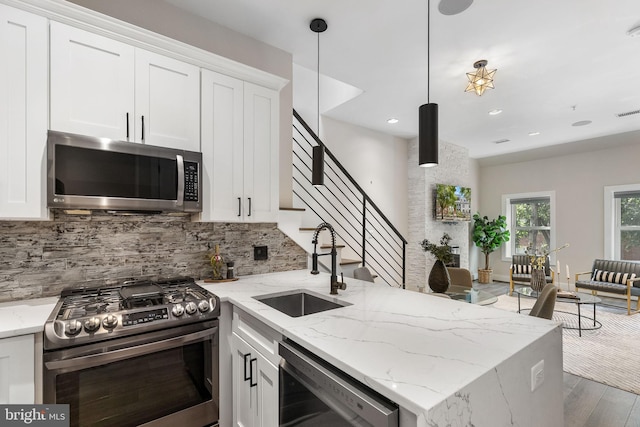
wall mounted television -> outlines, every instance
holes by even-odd
[[[434,219],[437,221],[450,222],[471,221],[471,189],[467,187],[463,187],[454,185],[437,184],[434,193]]]

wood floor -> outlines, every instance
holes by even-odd
[[[587,379],[564,372],[564,405],[565,427],[640,427],[640,396]],[[603,301],[603,308],[610,310],[620,310],[620,315],[626,315],[626,301],[615,298],[601,297]],[[495,283],[478,285],[474,282],[474,286],[497,295],[504,295],[508,290],[508,283],[493,282]],[[630,375],[637,375],[637,373],[630,373]]]

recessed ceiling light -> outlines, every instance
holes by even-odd
[[[532,136],[536,136],[540,134],[540,132],[531,132],[527,135]]]
[[[387,120],[387,123],[391,124],[395,124],[399,122],[400,121],[396,118],[391,118]]]
[[[504,111],[501,109],[493,109],[488,112],[488,114],[493,116],[494,115],[498,115],[502,113]]]
[[[500,144],[505,143],[510,141],[509,139],[503,138],[505,139],[499,139],[501,140],[492,141],[496,144]]]
[[[572,124],[572,126],[577,127],[581,126],[585,126],[590,124],[593,122],[590,120],[582,120],[584,121],[579,121]]]

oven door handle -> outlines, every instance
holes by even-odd
[[[218,326],[204,330],[160,341],[153,342],[140,345],[111,351],[104,353],[95,354],[56,361],[51,361],[45,362],[45,366],[50,370],[58,370],[71,368],[72,371],[89,368],[127,359],[138,356],[170,349],[194,342],[205,341],[207,337],[212,337],[218,333]]]

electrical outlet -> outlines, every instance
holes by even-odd
[[[268,258],[268,247],[266,246],[254,246],[254,260],[267,260]]]
[[[531,368],[531,392],[535,391],[544,381],[544,360],[542,360]]]

